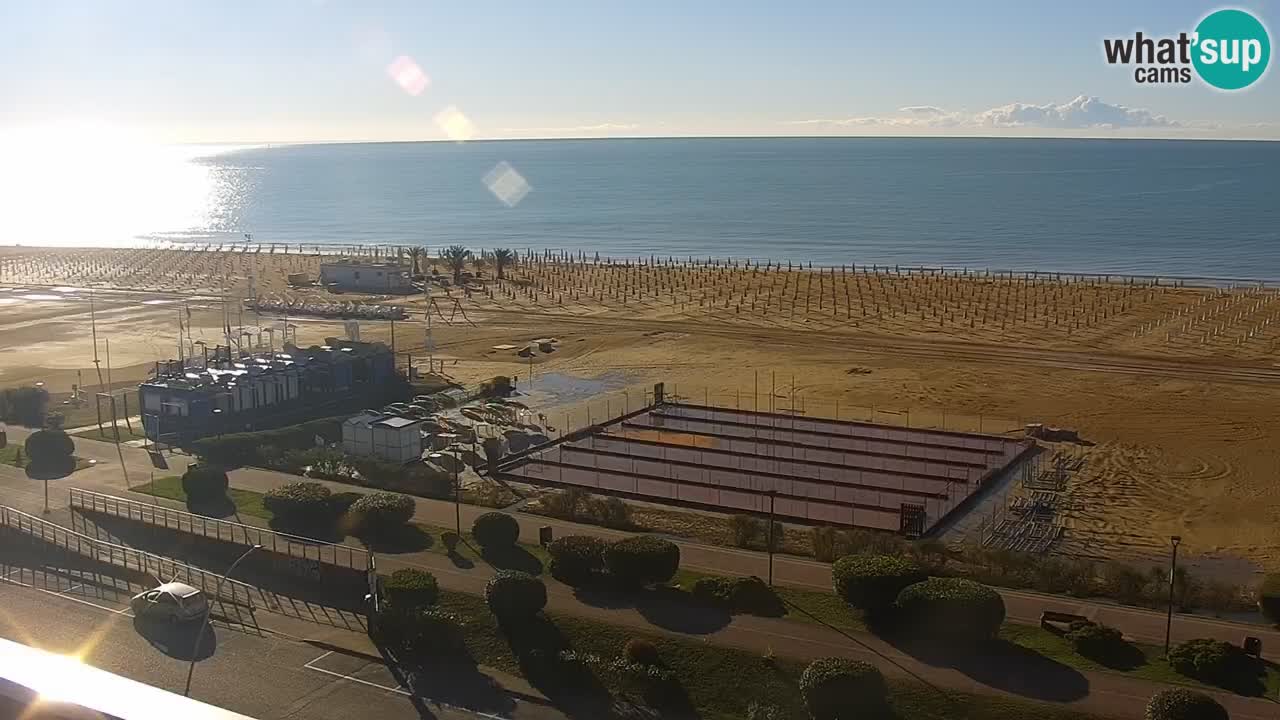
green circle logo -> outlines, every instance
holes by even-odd
[[[1197,25],[1192,60],[1198,74],[1209,85],[1222,90],[1238,90],[1248,87],[1262,77],[1268,65],[1270,53],[1270,41],[1266,30],[1260,21],[1248,12],[1235,9],[1222,9],[1209,14]]]

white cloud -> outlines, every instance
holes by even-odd
[[[1125,128],[1182,128],[1191,126],[1142,109],[1104,102],[1098,98],[1082,95],[1064,104],[1043,104],[1013,103],[975,113],[952,111],[929,105],[906,106],[898,109],[897,114],[882,116],[863,116],[835,119],[820,118],[783,121],[788,125],[842,127],[876,127],[905,130],[926,130],[947,129],[978,132],[983,130],[1038,128],[1065,130],[1111,130]]]
[[[1039,127],[1073,129],[1106,129],[1144,127],[1181,127],[1180,123],[1144,109],[1130,108],[1122,105],[1106,103],[1097,98],[1081,95],[1068,103],[1056,105],[1051,103],[1042,105],[1015,103],[991,109],[977,115],[976,119],[980,124],[993,127]]]

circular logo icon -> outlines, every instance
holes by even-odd
[[[1265,72],[1270,58],[1270,40],[1264,25],[1250,13],[1236,9],[1222,9],[1214,12],[1205,17],[1196,28],[1196,46],[1193,52],[1193,64],[1202,80],[1213,87],[1223,90],[1237,90],[1245,88],[1257,81]]]

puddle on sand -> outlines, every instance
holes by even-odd
[[[587,400],[599,395],[625,388],[629,383],[626,374],[615,372],[609,372],[593,378],[583,378],[561,373],[553,372],[544,374],[535,372],[531,389],[529,386],[527,374],[520,378],[519,389],[522,394],[536,397],[544,406],[555,406],[575,403]]]

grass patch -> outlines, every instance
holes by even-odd
[[[785,619],[829,626],[847,632],[865,632],[867,628],[862,617],[862,613],[850,607],[832,592],[826,592],[779,585],[773,588],[786,607]],[[672,581],[683,589],[691,590],[694,582],[700,578],[717,576],[681,569]]]
[[[180,476],[162,476],[141,485],[132,486],[131,490],[136,493],[177,501],[185,503],[187,499]],[[269,521],[275,516],[263,506],[263,494],[252,491],[230,488],[227,495],[235,507],[237,513],[260,518]]]
[[[1222,690],[1217,687],[1209,685],[1179,673],[1166,662],[1163,656],[1163,648],[1149,645],[1133,644],[1142,655],[1142,661],[1133,669],[1125,670],[1114,669],[1078,654],[1066,639],[1037,626],[1006,623],[999,634],[1001,638],[1081,671],[1111,673],[1163,683],[1186,685],[1203,689]],[[1275,697],[1280,691],[1280,668],[1275,663],[1265,662],[1264,697]]]
[[[91,429],[71,434],[72,437],[108,442],[115,442],[115,434],[109,425],[104,425],[103,430],[99,431],[96,427]],[[146,437],[141,431],[140,424],[136,426],[133,432],[125,425],[121,422],[118,426],[120,443],[136,440],[142,440]]]
[[[706,720],[742,720],[751,701],[775,705],[789,718],[805,717],[798,688],[798,678],[805,664],[785,659],[771,659],[747,652],[665,635],[649,634],[578,617],[554,613],[546,614],[567,645],[577,652],[610,657],[620,656],[628,639],[641,638],[654,643],[665,665],[674,671],[698,716]],[[1022,720],[1031,716],[1041,720],[1084,720],[1090,716],[1049,705],[1009,698],[941,692],[915,682],[894,680],[889,683],[894,714],[898,719],[961,720]],[[441,594],[440,607],[464,619],[467,645],[477,661],[516,674],[522,674],[521,664],[480,597],[446,591]],[[606,686],[617,695],[622,690]]]
[[[30,461],[29,457],[22,444],[10,444],[3,448],[0,448],[0,464],[4,464],[23,469],[27,468]],[[87,460],[79,457],[72,457],[75,461],[75,465],[71,472],[82,470],[94,465]]]

